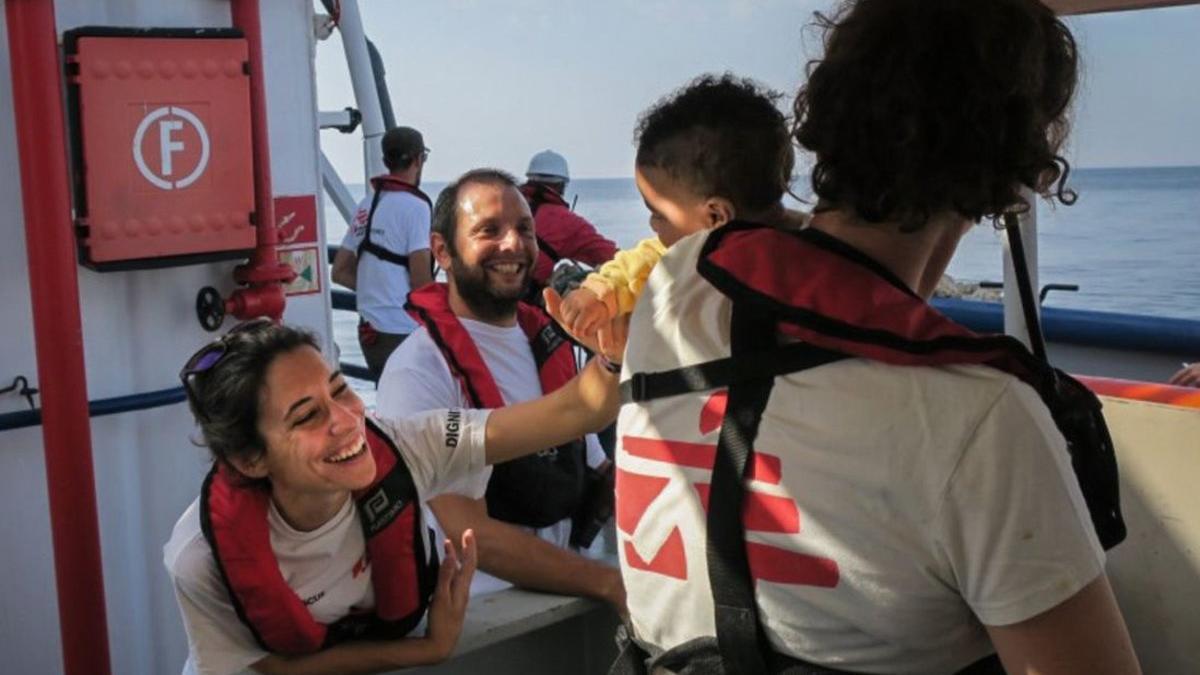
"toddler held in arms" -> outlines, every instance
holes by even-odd
[[[635,134],[638,146],[634,179],[650,213],[650,227],[657,234],[620,253],[589,276],[578,289],[561,299],[553,289],[545,290],[546,308],[561,326],[586,345],[603,345],[610,340],[614,322],[628,318],[654,266],[675,242],[697,232],[718,228],[738,218],[782,228],[802,228],[806,216],[784,208],[781,201],[790,181],[794,158],[785,119],[774,104],[779,95],[760,88],[754,82],[727,74],[719,77],[706,74],[660,101],[641,115]]]

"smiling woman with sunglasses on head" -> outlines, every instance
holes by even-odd
[[[329,369],[311,333],[264,319],[241,325],[197,352],[180,371],[190,405],[214,462],[197,500],[184,512],[164,550],[164,562],[171,575],[189,639],[189,657],[184,673],[317,673],[367,673],[440,661],[451,653],[460,633],[477,552],[470,531],[464,534],[459,551],[445,540],[446,555],[440,571],[418,506],[462,474],[566,441],[584,428],[599,429],[616,415],[615,375],[596,364],[551,396],[501,410],[440,410],[397,422],[371,418],[340,372]],[[425,637],[406,638],[429,613]]]

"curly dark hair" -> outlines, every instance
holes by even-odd
[[[204,444],[209,449],[214,461],[223,463],[236,470],[232,458],[253,461],[267,452],[265,442],[258,430],[260,403],[266,371],[275,358],[303,347],[310,347],[319,351],[319,342],[313,332],[297,327],[263,322],[246,331],[235,329],[218,339],[217,343],[223,352],[218,361],[208,369],[190,376],[191,384],[187,388],[189,406],[200,428]],[[265,484],[265,479],[258,481],[247,479],[247,483]]]
[[[1069,131],[1068,109],[1076,88],[1078,61],[1075,39],[1054,13],[1037,0],[857,0],[845,3],[832,19],[817,13],[817,26],[824,31],[824,58],[808,63],[809,78],[795,98],[793,136],[799,145],[817,155],[811,181],[816,195],[834,206],[850,209],[867,222],[898,221],[905,232],[918,229],[934,215],[947,209],[977,221],[1031,208],[1020,193],[1022,186],[1065,204],[1073,203],[1076,195],[1065,187],[1070,165],[1059,153]]]
[[[518,183],[513,175],[503,170],[492,168],[477,168],[464,173],[454,181],[445,186],[439,194],[432,210],[431,232],[437,233],[442,236],[451,255],[457,255],[456,240],[457,219],[459,215],[458,203],[462,188],[472,184],[488,184],[518,188]]]
[[[736,210],[743,213],[761,210],[777,204],[789,187],[794,163],[794,154],[785,118],[775,105],[782,95],[761,87],[752,81],[727,73],[723,75],[703,75],[659,101],[640,116],[635,132],[637,166],[659,168],[701,197],[722,197],[730,200]]]

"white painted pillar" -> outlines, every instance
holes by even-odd
[[[1004,328],[1006,333],[1015,337],[1029,347],[1031,343],[1021,303],[1020,295],[1013,264],[1012,251],[1006,234],[1003,239],[1004,277],[1004,293],[1003,297],[1004,311]],[[1024,189],[1022,195],[1030,205],[1029,211],[1020,217],[1020,230],[1026,261],[1030,274],[1030,282],[1036,311],[1040,318],[1040,305],[1036,300],[1040,289],[1038,263],[1037,210],[1037,195],[1030,190]]]
[[[341,0],[339,25],[356,101],[356,105],[362,116],[364,171],[364,181],[367,185],[367,193],[370,193],[369,178],[385,173],[380,142],[385,131],[381,108],[375,83],[360,12],[357,0]]]

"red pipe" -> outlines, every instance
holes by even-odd
[[[6,0],[5,5],[26,240],[39,387],[41,391],[42,426],[64,670],[68,675],[108,674],[110,669],[99,531],[93,470],[75,246],[71,216],[63,104],[60,95],[62,72],[59,60],[53,0]]]
[[[1078,379],[1098,395],[1152,402],[1176,406],[1200,409],[1200,389],[1181,387],[1159,383],[1134,381],[1110,378],[1079,376]]]
[[[281,319],[286,302],[283,285],[295,279],[296,274],[288,264],[279,262],[277,248],[278,239],[273,206],[273,194],[270,169],[270,152],[262,48],[262,35],[259,2],[255,0],[231,0],[232,24],[242,31],[247,41],[250,66],[250,94],[256,212],[256,248],[249,263],[237,267],[234,272],[235,281],[247,286],[234,292],[226,302],[226,311],[240,319],[267,315],[277,320]]]

